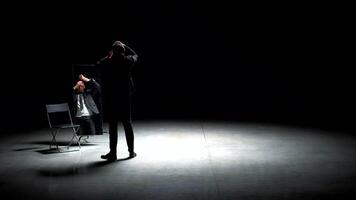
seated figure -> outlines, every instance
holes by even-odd
[[[99,115],[99,110],[94,100],[97,95],[100,95],[100,84],[95,81],[94,79],[90,79],[81,74],[79,76],[79,80],[73,88],[74,92],[74,110],[76,122],[80,125],[80,128],[77,135],[95,135],[96,129],[94,121],[96,115]]]

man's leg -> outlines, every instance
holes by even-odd
[[[128,148],[129,154],[130,152],[130,157],[134,155],[135,154],[134,149],[134,134],[131,122],[129,121],[131,120],[124,120],[123,123],[123,125],[125,133],[126,140]]]
[[[103,125],[102,118],[101,114],[94,114],[93,117],[92,117],[95,129],[95,133],[93,134],[97,135],[101,135],[103,134],[103,130],[102,123]]]
[[[79,130],[77,134],[80,135],[94,135],[95,127],[91,117],[89,116],[85,116],[81,117],[76,117],[76,123],[80,125],[80,126]]]
[[[130,158],[136,157],[137,154],[134,151],[134,134],[131,121],[131,111],[132,107],[131,106],[132,97],[130,94],[127,99],[126,105],[124,110],[125,110],[122,122],[123,124],[127,144]]]
[[[110,119],[109,122],[109,135],[110,151],[108,154],[104,155],[101,156],[102,159],[106,159],[110,161],[114,161],[117,160],[117,150],[118,132],[118,120],[116,119]]]
[[[110,120],[109,123],[109,134],[110,148],[110,152],[114,154],[115,156],[117,151],[118,134],[118,120]]]
[[[94,121],[93,116],[89,116],[88,119],[89,128],[88,133],[90,135],[95,135],[95,125]]]

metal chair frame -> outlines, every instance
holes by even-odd
[[[60,130],[65,129],[72,129],[73,131],[73,135],[67,147],[68,150],[75,140],[78,145],[80,151],[81,145],[80,141],[82,136],[78,137],[77,133],[80,127],[80,125],[74,124],[72,118],[68,104],[69,103],[61,103],[59,104],[48,104],[46,105],[48,124],[49,122],[49,127],[51,131],[52,139],[49,146],[50,150],[55,144],[57,150],[60,151],[58,145],[56,138],[56,137]],[[50,115],[54,113],[62,113],[67,111],[69,119],[69,124],[64,124],[54,125],[52,120],[51,119]]]

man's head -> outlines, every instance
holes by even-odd
[[[123,43],[119,41],[115,41],[112,46],[112,49],[114,54],[117,53],[124,53],[125,51],[124,45]]]
[[[75,91],[80,93],[84,92],[85,88],[85,86],[84,82],[80,80],[80,82],[79,80],[73,88]]]

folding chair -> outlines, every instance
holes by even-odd
[[[58,144],[56,140],[56,137],[59,131],[63,129],[72,129],[73,133],[72,139],[70,141],[68,147],[67,145],[68,150],[70,146],[71,146],[75,138],[80,150],[80,147],[81,149],[80,142],[81,137],[78,138],[78,137],[77,133],[80,127],[80,125],[73,124],[73,123],[68,103],[61,103],[59,104],[48,104],[46,105],[47,115],[49,126],[52,136],[52,140],[49,146],[51,150],[52,145],[56,145],[57,150],[59,151]],[[59,121],[62,123],[56,123],[53,115],[57,113],[57,114],[61,113],[63,117],[68,119],[63,119]],[[66,116],[66,111],[68,114],[67,118]]]

